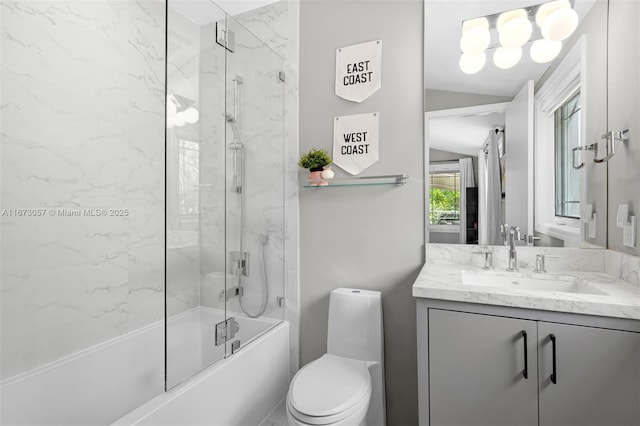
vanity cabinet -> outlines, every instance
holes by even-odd
[[[419,370],[422,376],[420,386],[420,425],[640,425],[640,332],[571,324],[566,324],[544,320],[545,313],[533,314],[524,310],[523,318],[517,318],[517,309],[503,310],[504,315],[490,315],[491,309],[479,309],[482,313],[425,307],[421,314],[419,301],[418,320],[426,319],[426,327],[418,327],[419,333]]]
[[[430,417],[432,425],[538,425],[537,383],[535,371],[536,348],[536,324],[532,321],[430,309],[429,316],[429,355]],[[527,378],[523,377],[524,369],[528,369]],[[525,340],[527,348],[525,364]]]
[[[538,369],[539,391],[539,425],[640,425],[640,333],[543,322],[538,322]],[[550,338],[553,334],[555,342],[556,366],[555,383],[552,383],[554,342]]]

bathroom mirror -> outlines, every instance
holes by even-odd
[[[563,41],[559,54],[549,62],[540,63],[533,61],[531,52],[534,41],[543,38],[535,16],[542,1],[516,0],[507,2],[499,0],[425,0],[424,40],[425,142],[427,243],[484,244],[502,244],[501,223],[519,227],[521,238],[529,245],[572,247],[607,247],[607,163],[595,164],[592,158],[605,156],[601,142],[596,153],[572,149],[596,142],[607,130],[607,65],[607,2],[603,0],[577,0],[569,2],[579,19],[575,32]],[[532,28],[531,36],[523,46],[520,59],[500,57],[497,24],[500,13],[524,7]],[[461,62],[461,38],[465,21],[486,17],[489,38],[485,65]],[[465,43],[477,43],[480,36],[465,38]],[[539,62],[543,52],[532,53]],[[511,59],[517,63],[509,68],[505,69]],[[596,211],[597,220],[588,221]]]

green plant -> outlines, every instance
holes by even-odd
[[[300,167],[308,169],[322,168],[322,167],[331,163],[331,159],[327,151],[323,149],[312,148],[310,151],[301,155],[298,163]]]
[[[459,219],[460,199],[460,195],[459,191],[451,190],[447,190],[431,187],[430,190],[429,202],[430,206],[429,211],[430,224],[442,224],[447,222],[447,216],[451,219],[458,215],[458,221]]]

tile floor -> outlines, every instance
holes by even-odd
[[[279,406],[275,408],[269,416],[262,422],[260,426],[288,426],[288,424],[285,406],[285,400]]]

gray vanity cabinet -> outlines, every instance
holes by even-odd
[[[430,420],[432,425],[538,425],[536,357],[536,344],[537,340],[536,323],[532,321],[431,309],[429,313],[429,360]],[[522,331],[526,332],[527,352],[525,365],[525,337]],[[526,367],[527,379],[522,375]]]
[[[640,425],[640,334],[630,332],[543,322],[538,322],[538,371],[539,379],[540,425],[577,425]],[[556,372],[553,383],[551,377],[554,372],[553,363],[554,344],[556,355]],[[555,344],[551,339],[552,334]]]
[[[505,315],[486,314],[491,310],[484,308],[482,313],[422,307],[419,302],[418,319],[425,318],[427,342],[419,343],[419,353],[426,355],[419,362],[425,362],[427,368],[418,367],[425,375],[426,381],[420,384],[420,397],[428,396],[421,403],[420,425],[560,425],[564,426],[579,425],[640,425],[640,333],[598,327],[547,322],[525,310],[522,319],[517,318],[517,311],[511,310]],[[553,357],[555,348],[555,370]]]

